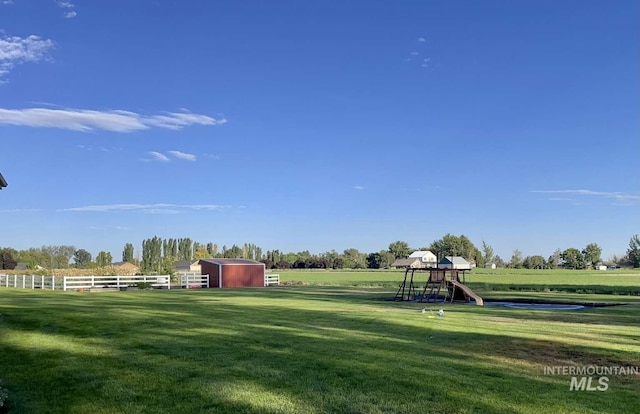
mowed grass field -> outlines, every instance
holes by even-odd
[[[570,377],[544,375],[544,366],[640,366],[640,274],[600,273],[592,277],[588,272],[513,274],[474,271],[467,279],[489,297],[518,297],[581,302],[619,302],[625,305],[569,311],[526,310],[458,304],[426,305],[382,300],[393,296],[403,272],[296,272],[280,272],[282,280],[305,282],[309,285],[258,289],[228,289],[86,293],[0,289],[0,380],[9,393],[8,413],[261,413],[541,413],[637,412],[640,376],[611,376],[606,391],[569,391]],[[544,286],[619,287],[625,294],[613,295],[549,289]],[[509,291],[509,285],[534,285],[531,293],[523,288]],[[436,316],[440,306],[446,311],[443,317]]]
[[[592,271],[505,269],[474,269],[466,274],[466,284],[479,293],[496,292],[515,292],[519,291],[532,292],[552,292],[591,293],[625,295],[640,295],[640,270]],[[273,270],[272,273],[279,273],[282,283],[292,285],[376,287],[390,289],[397,288],[404,278],[404,270],[349,271],[333,270],[329,271],[319,270],[308,271],[302,270]],[[423,286],[428,277],[428,272],[420,272],[416,271],[413,278],[417,286]]]

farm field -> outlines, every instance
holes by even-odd
[[[474,271],[467,280],[493,298],[524,298],[580,302],[619,302],[625,305],[568,311],[525,310],[461,304],[429,305],[381,300],[393,296],[403,272],[279,272],[283,281],[301,281],[309,285],[258,289],[229,289],[84,293],[0,288],[0,385],[9,391],[8,413],[239,413],[429,413],[433,412],[532,413],[546,412],[581,413],[635,413],[640,392],[640,376],[611,376],[606,391],[569,391],[571,377],[543,374],[546,366],[640,366],[640,276],[581,272],[551,274],[485,274]],[[613,287],[623,289],[623,295],[609,295],[563,291],[544,291],[544,286]],[[509,278],[519,286],[532,285],[532,291],[509,290]],[[440,306],[445,316],[436,315]]]

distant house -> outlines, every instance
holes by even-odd
[[[409,255],[409,258],[418,258],[421,264],[425,265],[425,267],[429,268],[433,268],[437,267],[437,259],[436,255],[431,252],[432,251],[416,251]]]
[[[598,270],[605,271],[607,270],[607,266],[605,265],[600,265],[596,266],[597,271]]]
[[[471,263],[462,257],[458,256],[445,256],[438,264],[438,268],[443,269],[450,269],[467,270],[471,270]]]
[[[395,260],[391,265],[391,267],[398,268],[426,268],[426,266],[422,265],[422,264],[419,259],[414,257],[415,258],[400,258]]]
[[[198,259],[194,260],[182,260],[174,262],[173,265],[176,270],[176,272],[181,273],[187,273],[192,272],[200,274],[201,272],[201,266]]]
[[[117,262],[110,265],[114,268],[116,275],[128,276],[132,276],[137,274],[140,272],[140,268],[134,264],[129,262]]]
[[[391,267],[400,268],[425,269],[428,268],[433,268],[437,266],[437,258],[432,252],[428,251],[415,251],[410,255],[406,258],[400,258],[395,260],[391,265]]]
[[[494,263],[486,263],[484,266],[484,268],[489,269],[496,269],[496,264]]]

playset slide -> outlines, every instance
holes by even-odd
[[[483,299],[472,291],[472,290],[465,285],[460,283],[457,281],[451,281],[452,284],[463,291],[466,295],[475,300],[477,306],[483,306]]]

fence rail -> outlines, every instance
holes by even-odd
[[[152,287],[170,289],[170,275],[159,275],[149,276],[143,275],[141,276],[66,276],[63,278],[64,286],[64,290],[70,290],[98,288],[124,288],[141,284],[148,284]]]
[[[27,289],[48,289],[52,290],[59,289],[63,289],[63,277],[32,275],[6,275],[2,274],[0,277],[0,287],[11,287]]]
[[[209,288],[209,275],[204,275],[197,273],[180,273],[181,287],[189,289],[198,288]]]
[[[140,283],[148,284],[152,287],[170,289],[170,275],[138,276],[46,276],[24,275],[0,275],[0,287],[8,287],[28,289],[73,290],[97,288],[124,288],[137,285]]]
[[[114,276],[48,276],[26,275],[8,275],[0,274],[0,287],[30,289],[65,290],[74,290],[100,288],[114,288],[123,289],[135,286],[142,283],[150,287],[172,289],[170,275]],[[180,280],[180,288],[209,288],[209,275],[203,275],[194,273],[179,274]],[[280,280],[280,274],[264,274],[264,286],[279,286]],[[179,286],[174,284],[174,288]]]
[[[279,286],[280,276],[279,274],[265,274],[264,279],[264,285],[265,287],[272,286]]]

